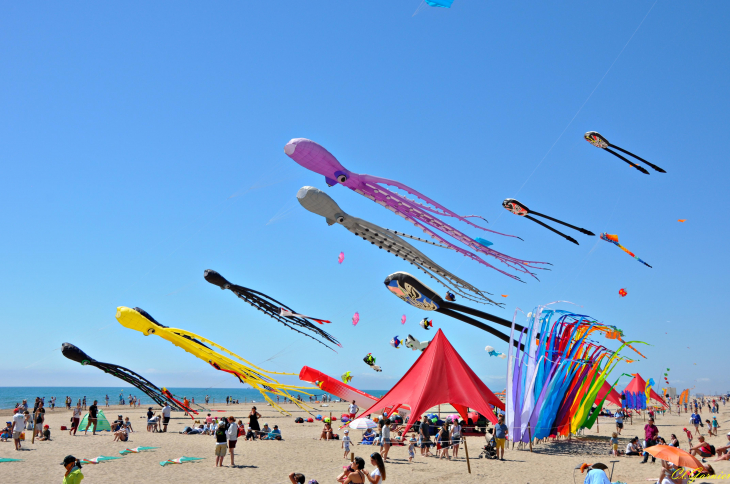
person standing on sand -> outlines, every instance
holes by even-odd
[[[80,402],[78,402],[76,407],[73,410],[72,423],[71,428],[69,431],[69,435],[73,434],[75,435],[79,425],[81,417],[81,411],[82,413]]]
[[[419,428],[419,432],[421,439],[421,455],[425,457],[432,455],[430,452],[430,444],[431,446],[430,437],[430,425],[428,421],[428,417],[424,414],[423,420]]]
[[[88,429],[93,423],[92,435],[94,435],[97,428],[97,417],[98,411],[97,400],[94,400],[93,404],[89,407],[89,411],[87,425],[84,433],[87,434]]]
[[[350,420],[354,420],[359,410],[359,408],[356,404],[356,400],[353,400],[351,404],[350,404],[348,408],[349,416]]]
[[[497,455],[501,461],[504,461],[504,456],[505,444],[508,433],[508,428],[504,422],[504,414],[500,414],[499,417],[498,422],[495,426],[495,435],[496,447]]]
[[[234,461],[234,450],[236,446],[237,442],[238,434],[238,425],[237,425],[234,417],[230,416],[228,419],[228,427],[226,430],[226,434],[228,441],[228,447],[230,452],[231,462],[231,467],[236,467]]]
[[[20,438],[24,428],[25,424],[25,419],[28,412],[21,412],[20,409],[15,409],[17,410],[13,417],[12,422],[12,431],[13,439],[15,444],[15,448],[17,451],[21,450],[21,443]]]
[[[624,414],[622,410],[623,409],[618,409],[615,414],[616,431],[618,435],[621,435],[621,430],[623,429],[624,423],[623,425]]]
[[[167,427],[169,423],[171,411],[171,409],[168,403],[166,403],[162,410],[163,424],[163,428],[162,432],[167,432]]]
[[[649,418],[648,424],[644,426],[645,434],[645,448],[653,446],[657,444],[657,440],[659,432],[657,427],[654,424],[654,420]],[[640,463],[646,463],[650,454],[644,450],[644,460]],[[652,463],[656,462],[656,457],[652,456]]]

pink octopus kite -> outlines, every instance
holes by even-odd
[[[515,279],[520,280],[518,277],[495,267],[485,261],[473,252],[478,252],[494,257],[515,270],[535,276],[529,269],[545,269],[541,267],[535,267],[531,264],[547,264],[542,262],[520,260],[486,247],[437,217],[442,216],[455,218],[475,228],[501,235],[516,237],[511,235],[495,232],[472,223],[466,218],[478,216],[472,215],[462,216],[455,213],[415,190],[399,182],[370,175],[351,172],[344,168],[336,158],[323,147],[315,142],[304,138],[295,138],[285,145],[284,150],[287,155],[300,165],[324,176],[328,185],[333,186],[339,183],[385,207],[413,224],[448,248]],[[474,251],[470,251],[453,244],[434,231],[451,236]],[[407,198],[385,187],[391,186],[409,193],[425,203]]]

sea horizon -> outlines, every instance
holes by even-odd
[[[64,408],[66,396],[71,396],[73,406],[80,399],[86,398],[87,406],[97,399],[104,406],[106,395],[109,395],[109,405],[118,405],[121,393],[125,405],[129,404],[128,398],[130,394],[140,399],[141,405],[157,405],[152,399],[135,387],[131,386],[120,385],[115,387],[103,386],[42,386],[0,387],[0,409],[13,409],[25,399],[31,407],[36,397],[45,398],[45,407],[49,406],[51,397],[56,396],[56,407]],[[211,405],[225,403],[226,395],[238,400],[241,403],[265,403],[265,399],[258,390],[251,388],[240,388],[168,387],[169,391],[176,397],[194,399],[196,404],[205,404],[205,395],[209,396]],[[389,390],[366,390],[361,390],[378,398]],[[321,395],[326,393],[318,390],[308,392],[314,395]],[[302,397],[306,403],[309,397],[302,393]],[[333,400],[339,400],[339,397],[331,396]],[[292,393],[295,397],[299,393]]]

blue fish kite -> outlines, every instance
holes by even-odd
[[[485,349],[490,356],[494,356],[498,357],[502,359],[506,359],[507,354],[506,356],[504,353],[497,352],[492,346],[486,346]]]
[[[424,0],[429,6],[436,7],[449,8],[452,6],[453,0]]]
[[[391,338],[390,345],[395,348],[397,348],[396,349],[400,347],[402,343],[402,340],[399,339],[397,335],[392,339]]]

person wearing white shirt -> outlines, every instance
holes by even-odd
[[[348,409],[350,420],[352,420],[356,417],[358,410],[359,412],[359,408],[356,404],[354,399],[350,405],[349,405]]]
[[[234,450],[236,446],[238,434],[238,425],[237,425],[234,417],[229,417],[229,422],[228,427],[226,431],[226,435],[228,440],[228,447],[230,452],[231,462],[231,467],[235,467],[234,460]]]
[[[168,403],[163,407],[162,411],[163,423],[163,432],[167,432],[167,429],[170,418],[171,412],[171,408]]]
[[[23,412],[19,410],[14,415],[12,419],[12,432],[13,438],[15,445],[16,450],[21,450],[21,443],[20,438],[23,431],[26,415],[29,415],[27,411]]]

